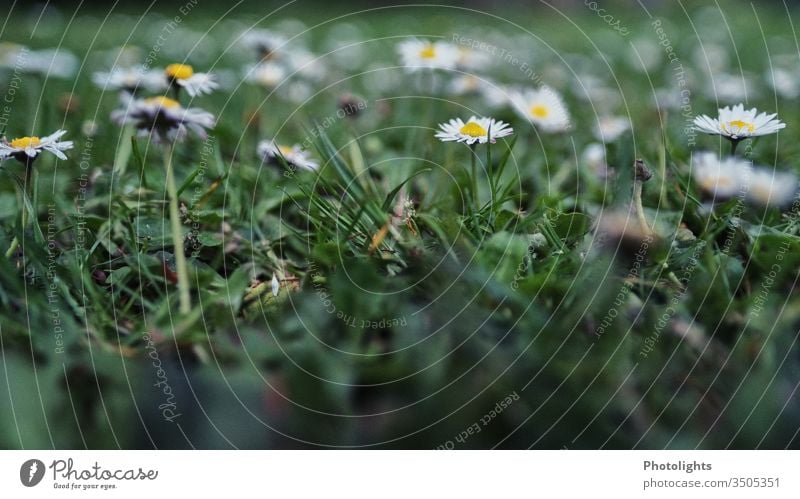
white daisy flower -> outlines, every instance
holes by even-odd
[[[630,129],[630,121],[627,117],[605,116],[598,119],[594,129],[594,134],[597,139],[604,143],[615,142],[619,137]]]
[[[264,140],[259,143],[257,147],[258,154],[264,161],[268,161],[274,163],[279,163],[281,156],[290,166],[309,171],[315,171],[319,169],[319,164],[311,159],[309,152],[303,150],[301,146],[296,144],[290,147],[277,144],[274,140]]]
[[[151,136],[156,142],[167,142],[183,140],[190,130],[202,138],[206,138],[206,130],[214,127],[215,119],[212,114],[198,108],[183,108],[178,101],[165,97],[150,97],[152,98],[130,100],[126,108],[114,111],[111,115],[112,120],[120,124],[134,124],[141,136]]]
[[[720,73],[716,73],[707,77],[709,78],[706,89],[706,93],[708,97],[721,101],[733,101],[751,99],[756,96],[758,87],[753,83],[748,75]]]
[[[272,62],[263,62],[258,64],[250,66],[246,68],[244,77],[247,82],[268,88],[276,88],[286,77],[286,71],[282,65]]]
[[[765,168],[755,168],[749,178],[749,188],[747,194],[748,199],[753,202],[762,205],[783,206],[789,203],[794,197],[797,192],[798,181],[795,174],[786,172],[776,172],[771,169]]]
[[[469,145],[477,143],[483,144],[488,142],[495,143],[496,139],[508,136],[513,134],[513,129],[506,123],[485,117],[479,118],[473,116],[468,119],[466,123],[459,118],[452,119],[447,123],[439,124],[440,130],[434,136],[444,142],[450,141],[463,142]]]
[[[193,97],[204,94],[209,94],[219,87],[215,75],[208,73],[196,73],[191,65],[184,64],[170,64],[165,69],[164,74],[169,82],[173,82],[181,87],[185,88],[188,94]]]
[[[603,179],[608,177],[613,174],[613,169],[607,165],[606,152],[606,146],[600,143],[591,143],[587,145],[582,154],[582,161],[588,168],[590,172],[598,178]]]
[[[126,91],[132,93],[138,90],[145,90],[153,92],[159,92],[167,89],[167,83],[161,73],[154,71],[149,71],[143,66],[135,66],[126,68],[116,67],[107,72],[97,72],[93,74],[92,81],[99,87],[105,90],[113,90]]]
[[[559,94],[548,86],[543,86],[538,89],[530,89],[512,94],[511,101],[517,112],[523,117],[546,132],[556,132],[565,131],[571,128],[568,112]]]
[[[745,183],[750,173],[750,164],[746,161],[733,156],[720,160],[714,152],[700,152],[693,155],[691,163],[692,173],[695,181],[700,188],[707,193],[713,195],[715,199],[726,199],[732,197],[746,187]]]
[[[21,162],[26,163],[35,158],[43,151],[47,151],[53,154],[60,159],[64,160],[68,157],[62,152],[73,148],[73,141],[60,141],[59,139],[66,134],[66,130],[60,130],[52,134],[41,138],[36,136],[27,136],[14,139],[9,141],[4,138],[0,143],[0,158],[5,159],[11,156]]]
[[[779,130],[785,128],[785,124],[775,118],[777,114],[768,115],[765,111],[757,115],[756,107],[745,111],[742,103],[731,108],[727,106],[719,110],[719,118],[712,118],[706,115],[697,116],[694,121],[695,129],[700,132],[715,135],[721,135],[735,141],[750,137],[760,136],[775,133]]]
[[[458,61],[459,55],[459,51],[457,47],[450,43],[442,41],[432,42],[415,38],[401,42],[398,46],[398,51],[401,57],[403,65],[410,72],[427,69],[453,69]]]
[[[286,45],[287,40],[284,36],[272,31],[264,29],[251,29],[241,36],[240,42],[249,49],[256,51],[260,60],[273,60],[277,58],[279,51]]]
[[[38,73],[48,77],[63,78],[72,78],[76,72],[79,65],[79,61],[78,57],[71,53],[62,49],[49,49],[37,51],[31,51],[24,49],[26,52],[20,53],[16,59],[18,63],[17,67],[23,71],[30,73]]]
[[[280,289],[280,283],[276,275],[274,274],[273,274],[271,282],[271,290],[274,297],[277,297],[279,293]]]

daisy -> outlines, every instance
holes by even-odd
[[[219,87],[215,75],[208,73],[196,73],[191,65],[184,64],[169,64],[163,73],[169,82],[173,82],[181,87],[185,88],[188,94],[193,97],[204,94],[209,94]]]
[[[426,69],[453,69],[459,58],[459,51],[457,47],[447,42],[441,41],[432,42],[415,38],[401,42],[397,47],[404,67],[410,72]]]
[[[708,134],[724,136],[733,142],[735,149],[735,144],[744,138],[760,136],[775,133],[779,130],[785,128],[785,124],[775,118],[777,114],[768,114],[763,112],[757,115],[756,107],[745,111],[742,104],[731,107],[720,108],[718,118],[712,118],[706,115],[697,116],[694,121],[695,129],[700,132]]]
[[[491,58],[487,52],[475,50],[468,47],[458,47],[457,65],[462,68],[469,70],[478,70],[485,69],[491,62]]]
[[[587,145],[582,154],[582,161],[588,168],[590,172],[600,179],[604,179],[614,174],[614,169],[607,165],[606,153],[606,149],[604,145],[600,143],[592,143]]]
[[[273,60],[277,58],[279,51],[287,42],[286,38],[281,35],[269,30],[263,29],[253,29],[248,31],[241,37],[240,42],[246,47],[256,52],[260,60]]]
[[[548,86],[543,86],[538,89],[530,89],[520,92],[515,92],[511,97],[511,102],[518,113],[539,128],[547,132],[556,132],[565,131],[571,128],[568,112],[559,94]]]
[[[47,151],[53,154],[60,159],[67,160],[67,156],[62,152],[73,148],[73,141],[60,141],[59,139],[66,134],[66,130],[60,130],[52,134],[41,138],[36,136],[27,136],[18,138],[8,141],[4,138],[0,143],[0,158],[4,159],[11,157],[23,163],[29,163],[39,155],[42,151]]]
[[[256,65],[251,66],[246,69],[244,77],[247,82],[269,88],[276,88],[286,77],[286,71],[283,66],[273,62],[263,62]]]
[[[214,127],[215,119],[212,114],[198,108],[183,108],[178,101],[165,97],[150,97],[152,98],[130,100],[126,108],[112,112],[111,116],[112,120],[120,124],[132,124],[140,131],[140,135],[151,136],[158,142],[170,142],[176,140],[183,140],[190,130],[202,138],[206,138],[206,130]]]
[[[440,131],[434,136],[444,142],[452,141],[461,142],[471,145],[478,143],[483,144],[488,142],[495,143],[497,138],[501,138],[513,134],[513,129],[506,123],[485,117],[479,118],[473,116],[468,119],[466,123],[459,118],[452,119],[447,123],[443,123],[439,125]]]
[[[750,173],[750,165],[747,161],[731,156],[721,160],[712,152],[701,152],[693,155],[691,163],[693,177],[698,186],[704,191],[712,195],[716,199],[728,199],[747,186],[745,182]]]
[[[616,141],[619,137],[630,129],[630,122],[629,118],[623,117],[607,116],[599,118],[595,126],[594,134],[597,139],[605,143]]]
[[[65,79],[73,77],[77,70],[79,65],[79,61],[78,57],[71,53],[62,49],[47,49],[38,51],[29,51],[23,55],[19,55],[19,60],[25,62],[19,67],[24,71],[31,73],[38,73],[45,76]]]
[[[765,168],[755,168],[749,179],[749,188],[747,194],[748,199],[753,202],[758,204],[765,205],[782,206],[788,204],[794,197],[797,191],[798,184],[796,175],[792,173],[787,173],[775,172],[771,169]]]
[[[159,92],[164,90],[168,87],[161,73],[153,71],[149,71],[143,66],[135,66],[126,68],[116,67],[107,72],[97,72],[93,74],[92,81],[99,87],[103,89],[123,91],[131,93],[141,89],[153,92]]]
[[[264,161],[268,161],[274,163],[279,163],[282,157],[290,167],[298,168],[309,171],[315,171],[319,169],[319,164],[311,159],[309,153],[303,150],[301,146],[296,144],[290,147],[277,144],[274,140],[264,140],[259,143],[257,148],[258,154]]]

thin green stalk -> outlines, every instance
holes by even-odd
[[[475,147],[474,144],[470,146],[471,164],[471,187],[473,200],[476,212],[480,210],[480,204],[478,192],[477,172]]]
[[[731,142],[731,156],[733,156],[735,155],[738,144],[741,141],[732,139]]]
[[[497,208],[496,203],[496,188],[498,180],[495,178],[495,174],[492,162],[492,144],[489,140],[486,145],[487,149],[486,155],[487,157],[487,166],[490,188],[491,201],[490,218],[490,225],[494,226],[495,214]],[[489,132],[491,134],[491,128]]]
[[[131,138],[134,136],[135,130],[132,125],[125,125],[122,130],[122,135],[119,147],[116,152],[113,165],[113,173],[117,180],[121,178],[124,174],[132,151],[132,143]]]
[[[191,311],[191,300],[189,284],[187,263],[184,250],[182,230],[179,215],[179,203],[172,159],[173,146],[169,145],[164,147],[164,159],[166,171],[166,185],[169,198],[169,205],[171,229],[173,244],[173,249],[175,260],[179,294],[179,309],[181,314],[186,315]]]

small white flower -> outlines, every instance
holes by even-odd
[[[246,68],[245,73],[245,80],[250,83],[259,85],[268,88],[275,88],[286,79],[286,71],[283,66],[273,62],[263,62]]]
[[[700,152],[693,155],[691,163],[692,174],[697,185],[704,191],[710,194],[716,199],[726,199],[732,197],[746,187],[746,181],[750,174],[750,164],[746,161],[733,156],[720,160],[714,152]]]
[[[487,52],[472,49],[472,48],[460,46],[461,47],[457,47],[458,52],[457,63],[458,66],[467,70],[475,71],[485,69],[491,62],[491,58]]]
[[[274,297],[277,297],[279,293],[280,289],[280,283],[276,275],[274,273],[271,282],[271,290]]]
[[[47,49],[45,50],[30,51],[19,55],[18,66],[20,69],[29,73],[38,73],[48,77],[59,78],[72,78],[78,69],[80,62],[77,56],[70,52],[60,49]]]
[[[215,75],[208,73],[196,73],[192,66],[184,64],[169,64],[163,72],[168,82],[173,82],[186,90],[189,95],[193,97],[204,94],[209,94],[219,87]]]
[[[246,47],[256,52],[260,60],[273,60],[277,58],[280,53],[279,51],[286,45],[287,39],[283,36],[270,30],[262,29],[251,29],[241,36],[240,42]]]
[[[152,71],[148,71],[144,66],[135,66],[126,68],[115,67],[108,72],[97,72],[93,74],[92,81],[99,87],[105,90],[120,90],[129,92],[133,92],[139,90],[145,90],[153,92],[159,92],[167,89],[167,83],[160,72]]]
[[[706,115],[697,116],[694,121],[695,129],[703,133],[725,136],[733,140],[739,140],[749,137],[755,137],[775,133],[779,130],[785,128],[786,124],[775,118],[777,114],[768,115],[765,111],[757,115],[757,109],[744,110],[742,103],[731,108],[727,106],[719,110],[719,118],[712,118]]]
[[[753,83],[748,75],[720,73],[716,73],[708,76],[709,80],[706,89],[707,96],[718,101],[730,101],[745,100],[756,96],[758,87]]]
[[[453,80],[450,81],[449,88],[449,92],[454,95],[461,95],[477,93],[482,89],[483,85],[481,80],[478,76],[471,74],[457,75]]]
[[[427,69],[453,69],[458,61],[459,55],[459,51],[457,47],[447,42],[441,41],[432,42],[415,38],[401,42],[398,47],[404,68],[410,72]]]
[[[784,98],[791,99],[797,98],[800,94],[800,80],[798,72],[783,68],[777,67],[770,72],[765,73],[765,79],[770,86],[774,89],[777,94]]]
[[[468,119],[466,123],[459,118],[452,119],[447,123],[439,124],[440,130],[434,136],[444,142],[450,141],[463,142],[469,145],[477,143],[483,144],[488,142],[495,143],[496,139],[508,136],[513,134],[513,129],[506,123],[485,117],[479,118],[473,116]]]
[[[35,158],[43,151],[48,151],[64,161],[68,157],[62,152],[73,148],[73,141],[60,141],[59,139],[68,132],[65,130],[60,130],[52,134],[41,138],[34,136],[19,137],[8,142],[5,138],[0,142],[0,158],[5,159],[9,157],[13,157],[19,161],[23,162],[27,162],[29,158]]]
[[[629,118],[623,117],[607,116],[599,118],[595,126],[594,134],[597,139],[605,143],[614,142],[624,133],[630,129],[630,122]]]
[[[319,169],[319,164],[311,159],[309,153],[303,150],[301,146],[297,144],[291,147],[279,145],[273,140],[264,140],[259,143],[257,147],[258,155],[265,161],[269,161],[274,163],[279,162],[281,157],[291,166],[309,171],[315,171]]]
[[[538,89],[530,89],[512,94],[511,101],[516,111],[523,117],[546,132],[556,132],[565,131],[570,128],[570,121],[568,112],[559,94],[548,86],[543,86]]]
[[[789,203],[794,197],[797,191],[798,182],[795,174],[791,173],[776,172],[771,169],[765,168],[755,168],[749,178],[749,188],[747,194],[748,199],[753,202],[762,205],[783,206]]]
[[[212,114],[198,108],[184,108],[175,100],[165,97],[153,97],[151,98],[129,100],[125,108],[112,112],[111,119],[119,124],[134,124],[140,135],[153,137],[157,142],[182,141],[190,130],[202,138],[206,138],[206,130],[214,127],[215,119]]]

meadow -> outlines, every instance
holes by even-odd
[[[795,289],[800,269],[800,199],[797,195],[800,71],[795,9],[783,3],[709,2],[597,2],[499,4],[492,9],[458,5],[336,5],[311,2],[210,5],[197,1],[143,5],[17,5],[6,13],[0,31],[0,369],[0,448],[313,448],[534,449],[791,448],[799,447],[800,303]]]

